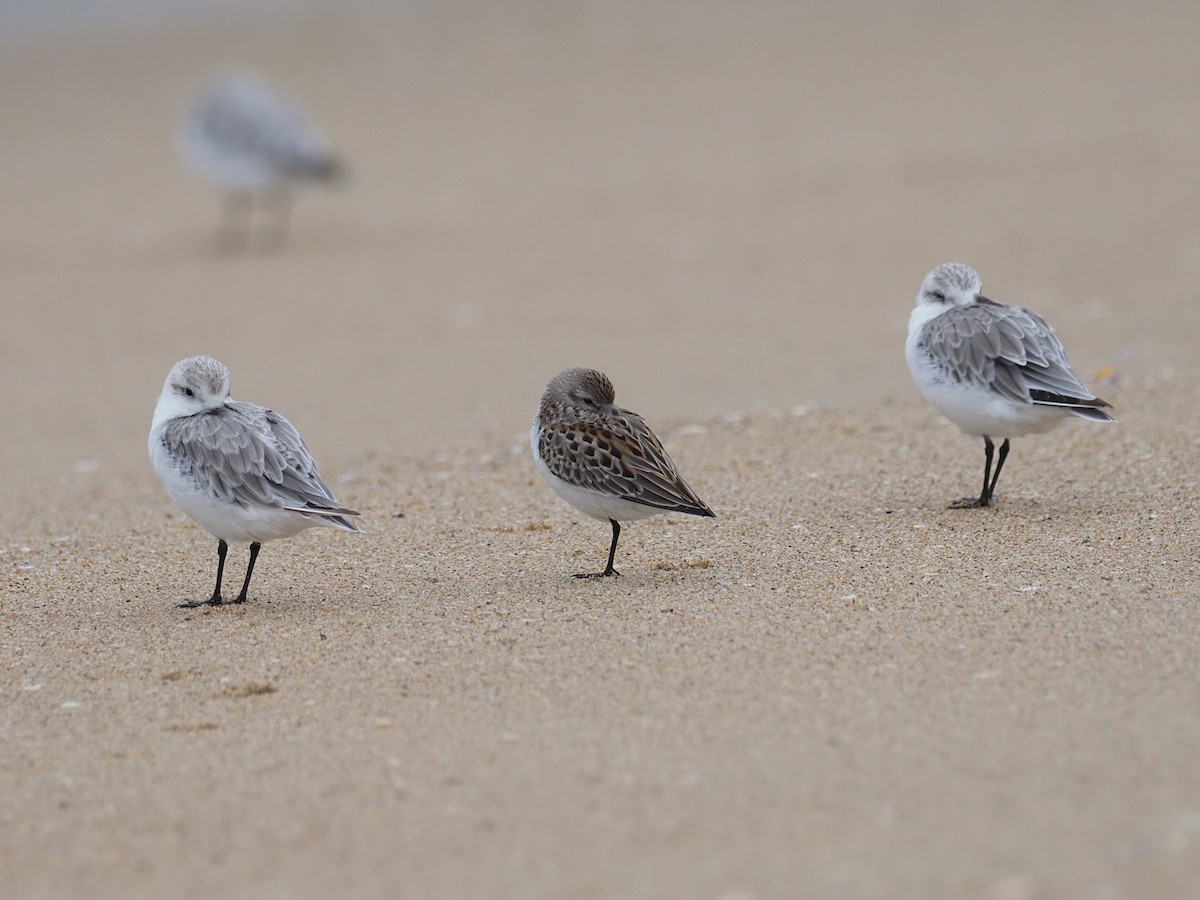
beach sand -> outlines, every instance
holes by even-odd
[[[0,332],[0,560],[4,565],[0,739],[0,879],[7,897],[803,897],[1194,897],[1200,872],[1200,578],[1197,561],[1200,246],[1198,9],[1174,5],[860,3],[839,8],[621,1],[603,4],[445,3],[273,9],[9,39],[0,58],[0,262],[5,327]],[[361,536],[319,529],[263,548],[247,605],[181,610],[176,604],[211,592],[216,543],[169,503],[145,456],[150,413],[170,365],[199,352],[229,364],[235,397],[279,409],[302,431],[338,498],[363,512]],[[1116,408],[1117,425],[1072,422],[1048,436],[1016,440],[991,510],[949,511],[948,501],[977,491],[983,452],[922,401],[902,361],[907,315],[926,271],[953,258],[980,270],[988,296],[1038,309],[1060,330],[1077,370]],[[299,99],[352,167],[350,183],[298,197],[290,240],[279,253],[217,253],[218,198],[179,162],[172,132],[187,101],[223,65],[259,70]],[[615,579],[579,583],[570,574],[602,567],[610,530],[567,506],[540,480],[527,451],[528,426],[546,381],[571,364],[604,369],[623,405],[643,413],[716,518],[658,517],[623,529]],[[236,588],[247,551],[233,546],[226,577]]]

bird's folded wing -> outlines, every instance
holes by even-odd
[[[1040,395],[1052,396],[1065,403],[1092,401],[1096,398],[1071,369],[1062,344],[1055,331],[1044,318],[1028,309],[989,302],[954,307],[927,323],[922,341],[930,357],[951,381],[970,384],[994,391],[1007,398],[1022,403],[1045,402]]]

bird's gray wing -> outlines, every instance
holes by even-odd
[[[232,404],[247,407],[247,415],[257,415],[268,433],[276,454],[282,463],[279,479],[282,490],[295,499],[301,501],[303,509],[325,513],[329,512],[353,515],[357,513],[340,505],[320,475],[308,447],[292,424],[284,417],[272,410],[252,405],[253,404]],[[297,508],[298,504],[289,501],[288,507]]]
[[[183,474],[192,479],[198,488],[219,499],[244,504],[259,504],[327,515],[355,514],[340,506],[318,473],[310,452],[299,434],[287,420],[273,411],[247,403],[229,401],[223,407],[171,420],[163,428],[163,443]]]
[[[975,385],[995,392],[1016,402],[1064,405],[1088,404],[1097,399],[1072,370],[1058,335],[1043,317],[1029,310],[982,299],[975,304],[953,307],[927,323],[921,340],[931,360],[941,369],[948,380]]]
[[[216,86],[198,110],[195,124],[213,143],[229,153],[257,159],[282,172],[309,173],[317,174],[323,167],[331,164],[331,158],[322,138],[290,103],[265,85],[249,80],[233,79]]]

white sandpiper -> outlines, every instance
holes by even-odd
[[[609,378],[593,369],[574,368],[563,371],[548,383],[529,434],[534,458],[543,477],[561,497],[590,517],[611,522],[612,539],[605,571],[577,574],[577,579],[620,575],[613,566],[622,521],[639,520],[659,513],[674,512],[711,517],[715,515],[682,479],[656,436],[638,414],[614,406],[615,394]]]
[[[155,471],[172,499],[198,524],[218,539],[218,564],[215,590],[208,600],[180,604],[186,608],[222,604],[222,577],[229,542],[250,543],[250,557],[241,591],[233,603],[244,603],[257,556],[263,542],[292,536],[309,527],[325,525],[353,532],[359,530],[346,517],[360,514],[339,504],[320,476],[308,448],[296,429],[282,416],[269,409],[230,398],[229,370],[214,358],[199,356],[179,361],[169,372],[154,412],[147,448]]]
[[[247,74],[227,74],[210,85],[186,117],[182,133],[184,154],[196,170],[226,192],[224,221],[219,235],[222,245],[241,248],[250,242],[251,220],[256,202],[266,211],[273,211],[274,225],[262,245],[267,248],[279,247],[285,239],[291,208],[291,186],[302,181],[332,182],[342,175],[344,166],[332,154],[323,136],[313,128],[290,100],[260,78]]]
[[[972,268],[955,262],[940,265],[925,277],[909,322],[906,358],[915,383],[932,405],[966,434],[984,438],[985,468],[981,495],[953,502],[951,508],[987,507],[992,502],[995,486],[1009,450],[1009,438],[1047,432],[1071,416],[1105,422],[1116,421],[1106,410],[1110,404],[1096,397],[1072,370],[1058,335],[1043,317],[1027,309],[997,302],[982,295],[980,277]],[[994,438],[1003,438],[993,475]]]

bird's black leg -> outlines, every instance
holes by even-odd
[[[995,480],[991,473],[994,451],[994,445],[990,437],[984,436],[985,448],[985,469],[981,494],[978,498],[972,497],[963,498],[950,504],[949,508],[955,509],[987,507],[990,503]],[[1001,466],[1007,453],[1007,439],[1001,449]],[[997,477],[999,472],[999,467],[997,467]]]
[[[221,594],[221,588],[226,557],[228,549],[228,545],[223,539],[219,539],[218,550],[219,561],[216,579],[216,583],[212,597],[206,601],[193,601],[180,604],[180,608],[194,608],[203,605],[221,605],[223,601]]]
[[[615,570],[613,566],[615,555],[620,533],[620,525],[618,521],[614,520],[610,520],[613,531],[613,535],[606,567],[602,576],[609,576],[621,574]]]
[[[248,589],[256,560],[261,547],[261,543],[257,542],[250,543],[250,556],[244,582],[240,593],[236,599],[230,602],[239,604],[246,602]]]
[[[606,568],[602,573],[583,573],[575,575],[576,578],[593,578],[613,576],[619,576],[620,574],[613,566],[618,541],[620,532],[620,524],[615,520],[610,519],[613,531],[612,540]]]
[[[1006,438],[1000,447],[995,470],[992,476],[991,481],[986,490],[987,504],[991,501],[996,483],[1009,451],[1010,447],[1009,439]]]
[[[270,252],[279,250],[286,242],[289,230],[292,207],[292,196],[286,185],[271,190],[263,196],[262,203],[264,214],[264,228],[268,228],[260,242],[260,249]],[[269,217],[270,223],[265,221]]]
[[[226,252],[237,252],[245,249],[249,241],[254,203],[253,193],[242,190],[234,190],[226,194],[224,201],[221,226],[217,236],[217,249]]]

